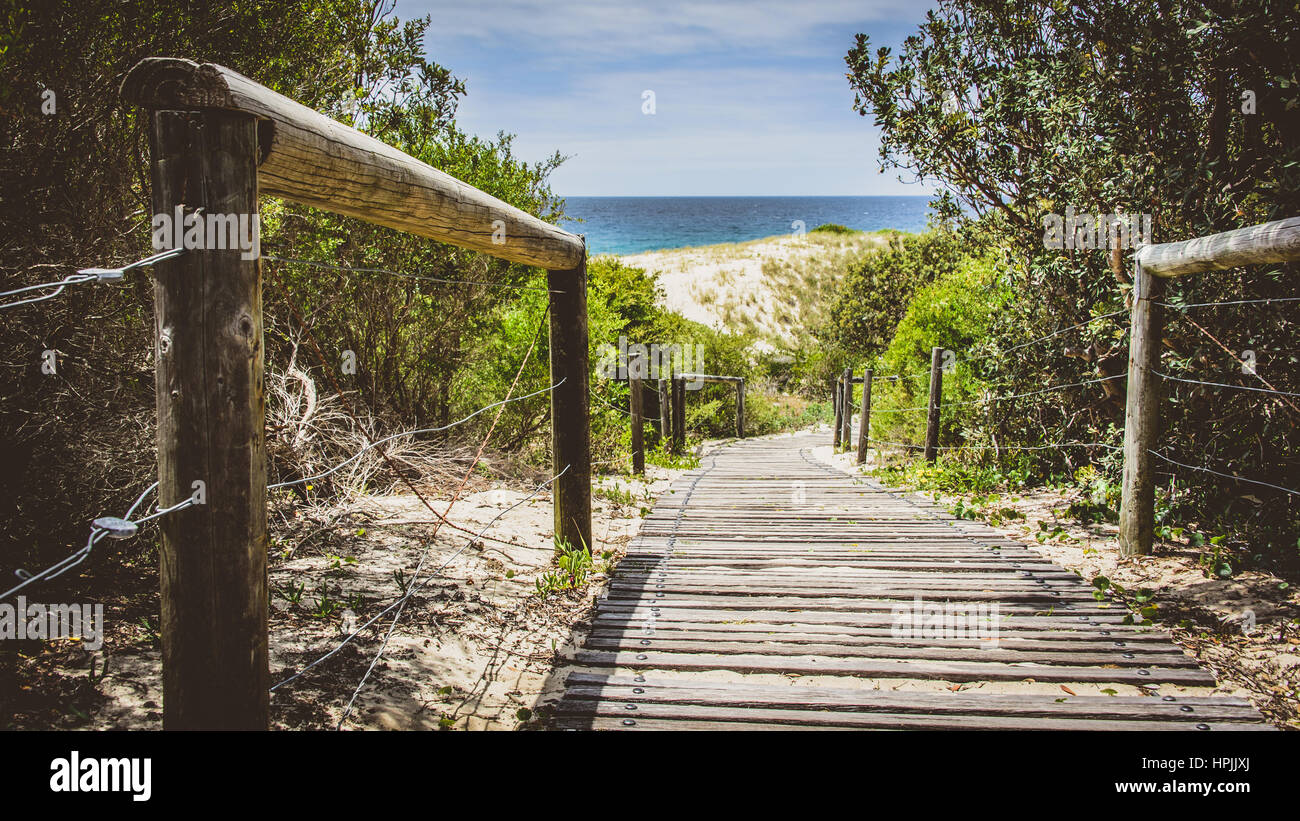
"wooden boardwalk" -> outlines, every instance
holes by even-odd
[[[1099,606],[1085,581],[981,523],[965,521],[817,461],[810,453],[826,436],[805,435],[738,442],[710,456],[660,499],[619,566],[584,641],[558,672],[565,685],[548,723],[558,729],[1168,729],[1271,729],[1247,701],[1209,694],[1215,679],[1160,632],[1122,624],[1124,612]],[[949,613],[950,629],[935,637],[936,612]],[[905,614],[920,613],[909,632]]]

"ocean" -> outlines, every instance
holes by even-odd
[[[655,250],[745,241],[796,232],[795,221],[802,221],[806,231],[826,223],[835,223],[859,230],[897,229],[914,233],[926,229],[928,196],[748,197],[566,197],[566,214],[584,221],[561,221],[561,228],[587,236],[589,254],[625,254]]]

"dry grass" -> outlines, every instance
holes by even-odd
[[[701,323],[751,333],[776,349],[791,347],[804,340],[808,328],[817,326],[828,306],[836,281],[853,261],[886,242],[890,232],[836,234],[816,232],[803,235],[785,235],[739,243],[665,250],[622,257],[623,262],[658,274],[665,291],[665,306]]]

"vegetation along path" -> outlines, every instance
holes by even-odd
[[[818,728],[1124,729],[1271,729],[1245,700],[1213,694],[1216,680],[1158,630],[1125,623],[1125,614],[1097,601],[1081,578],[977,522],[966,521],[823,463],[812,453],[827,437],[803,434],[738,442],[706,458],[659,500],[599,603],[589,634],[556,672],[557,700],[543,711],[551,727],[614,729],[762,729],[785,725]]]

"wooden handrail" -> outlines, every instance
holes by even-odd
[[[187,110],[218,109],[250,114],[258,119],[261,157],[257,172],[260,192],[481,252],[507,260],[557,270],[576,269],[585,259],[584,240],[487,194],[360,131],[333,120],[224,66],[174,58],[145,58],[125,76],[120,92],[125,102],[145,108]]]
[[[1161,381],[1158,371],[1164,322],[1163,303],[1167,279],[1182,275],[1227,269],[1244,265],[1277,263],[1300,260],[1300,217],[1295,217],[1179,242],[1143,246],[1135,255],[1136,265],[1131,313],[1128,378],[1124,433],[1124,467],[1119,526],[1120,555],[1127,556],[1149,554],[1154,540],[1154,479],[1151,454],[1158,445],[1160,422],[1159,408]]]
[[[171,58],[149,58],[134,66],[122,84],[122,98],[149,111],[153,214],[235,213],[257,218],[259,191],[513,261],[547,268],[549,299],[554,535],[557,544],[592,547],[588,376],[590,376],[585,241],[509,205],[383,143],[278,94],[224,67]],[[268,684],[267,505],[261,260],[220,246],[198,247],[154,267],[157,352],[159,503],[174,504],[202,483],[207,501],[161,523],[161,604],[164,729],[265,729],[269,719]]]
[[[1166,278],[1255,264],[1268,264],[1300,260],[1300,216],[1285,219],[1184,241],[1144,246],[1136,254],[1137,264],[1145,271],[1159,277]]]

